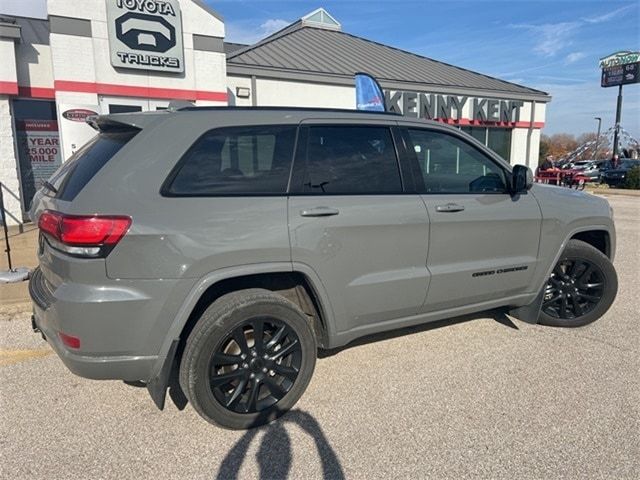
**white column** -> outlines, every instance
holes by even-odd
[[[3,185],[3,190],[5,213],[8,225],[14,225],[22,222],[22,216],[21,197],[17,166],[18,162],[15,150],[14,132],[10,104],[10,97],[1,94],[0,99],[0,180]]]

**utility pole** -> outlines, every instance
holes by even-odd
[[[594,117],[598,122],[597,136],[596,139],[595,143],[594,160],[598,161],[598,155],[597,157],[598,151],[599,143],[601,131],[601,124],[602,120],[601,117]]]
[[[623,84],[619,84],[619,90],[617,100],[617,104],[615,124],[613,144],[613,156],[618,155],[618,144],[620,124],[621,120],[622,102],[622,94]]]

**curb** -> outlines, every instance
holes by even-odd
[[[610,195],[619,196],[640,197],[640,190],[622,189],[611,189],[589,188],[585,188],[585,192],[597,195]]]

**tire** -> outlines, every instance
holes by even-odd
[[[563,327],[580,327],[594,322],[606,313],[615,299],[618,286],[617,274],[610,260],[601,252],[589,244],[578,240],[570,240],[544,287],[543,296],[543,302],[539,318],[539,323],[550,326]]]
[[[180,365],[180,384],[188,399],[198,414],[211,423],[229,429],[247,429],[269,423],[292,408],[307,388],[315,367],[317,348],[315,336],[306,316],[296,305],[279,295],[263,289],[247,289],[222,296],[210,305],[201,316],[187,339]],[[253,334],[261,329],[263,342],[258,342]]]

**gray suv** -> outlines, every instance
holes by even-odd
[[[167,390],[188,401],[204,419],[226,428],[247,428],[269,422],[291,408],[306,389],[314,369],[318,348],[331,349],[374,333],[500,307],[522,321],[574,328],[595,321],[610,308],[618,288],[613,264],[615,233],[611,209],[605,200],[582,192],[535,184],[528,167],[512,166],[470,136],[446,125],[392,115],[339,110],[276,108],[185,108],[171,111],[107,115],[88,120],[99,133],[60,168],[37,194],[30,214],[40,227],[38,254],[40,264],[29,281],[34,307],[33,328],[40,331],[72,372],[93,379],[119,379],[145,385],[157,406],[163,409]]]

